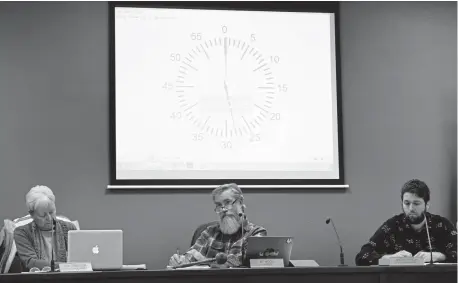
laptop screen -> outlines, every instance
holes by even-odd
[[[255,237],[247,237],[247,250],[246,255],[248,260],[253,259],[267,259],[282,258],[284,262],[284,266],[288,266],[291,254],[293,243],[293,237],[270,237],[272,236],[259,237],[253,236]]]
[[[123,230],[71,230],[68,235],[68,262],[90,262],[94,270],[116,270],[121,268],[123,263]]]

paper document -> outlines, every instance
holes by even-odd
[[[140,264],[136,265],[122,265],[121,270],[146,270],[146,265],[144,264]]]

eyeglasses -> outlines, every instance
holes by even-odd
[[[215,209],[213,210],[217,213],[221,213],[223,210],[224,209],[228,210],[232,208],[235,203],[236,202],[240,199],[236,198],[234,201],[226,203],[223,205],[216,205]]]

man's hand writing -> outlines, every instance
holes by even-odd
[[[186,256],[182,255],[175,254],[170,258],[169,262],[169,266],[173,266],[174,267],[182,264],[189,263],[189,261],[184,257]]]

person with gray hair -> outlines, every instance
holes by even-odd
[[[201,234],[194,244],[193,244],[184,255],[174,254],[169,261],[169,266],[175,267],[179,265],[213,258],[219,253],[223,253],[227,254],[227,262],[220,266],[214,264],[214,267],[224,268],[227,267],[238,267],[243,265],[247,265],[246,258],[246,238],[253,236],[267,236],[267,232],[265,228],[256,225],[248,221],[245,214],[245,209],[244,198],[241,189],[234,183],[221,185],[212,191],[212,198],[215,205],[214,210],[218,216],[218,223],[208,226]]]
[[[41,269],[46,266],[51,266],[51,259],[54,258],[56,265],[60,262],[66,262],[67,258],[68,230],[76,230],[75,225],[69,222],[56,219],[56,212],[55,197],[51,189],[45,186],[35,186],[26,194],[25,199],[28,212],[34,221],[27,224],[16,228],[14,232],[14,238],[19,256],[24,267],[28,270],[34,267]]]

